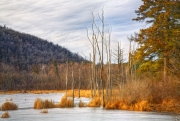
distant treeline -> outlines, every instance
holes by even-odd
[[[81,87],[82,89],[86,89],[90,87],[90,83],[89,78],[88,78],[90,74],[87,70],[89,66],[89,63],[85,64],[82,66],[78,63],[69,63],[69,68],[68,66],[69,71],[67,73],[67,68],[66,64],[61,63],[61,64],[57,65],[59,64],[54,63],[47,65],[36,64],[31,67],[31,71],[19,70],[17,70],[14,66],[10,65],[7,65],[3,63],[0,63],[0,90],[26,90],[46,90],[44,89],[50,90],[54,89],[61,90],[65,90],[66,88],[66,76],[67,74],[68,82],[67,81],[68,85],[67,84],[68,89],[71,89],[72,85],[72,71],[74,74],[74,79],[76,83],[75,86],[77,88],[79,84],[80,83],[81,83]],[[82,82],[79,82],[79,70],[81,66],[81,77],[80,81]],[[73,65],[73,70],[72,68]]]
[[[75,53],[70,52],[69,50],[65,48],[58,45],[55,45],[51,42],[49,42],[40,38],[36,37],[32,35],[19,32],[6,27],[7,26],[0,26],[0,60],[1,64],[2,62],[9,65],[12,65],[17,68],[21,70],[28,70],[32,65],[37,64],[47,64],[51,63],[55,61],[58,63],[63,63],[67,61],[67,57],[69,61],[78,62],[84,61],[83,57],[82,57]]]

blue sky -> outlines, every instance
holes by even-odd
[[[88,56],[91,51],[91,46],[89,41],[88,41],[86,28],[90,29],[92,21],[92,12],[94,13],[95,19],[97,23],[99,23],[98,12],[101,16],[102,9],[104,9],[105,23],[106,33],[110,25],[112,27],[111,40],[111,48],[116,49],[118,41],[121,42],[122,47],[127,55],[129,43],[127,36],[133,35],[134,33],[140,31],[138,30],[146,26],[142,23],[132,21],[132,18],[136,17],[135,10],[137,10],[142,3],[141,0],[80,0],[0,0],[0,26],[6,24],[7,27],[14,29],[18,31],[31,34],[47,40],[60,45],[67,48],[71,51],[79,54]]]

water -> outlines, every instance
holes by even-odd
[[[114,110],[105,110],[101,108],[88,108],[90,107],[81,108],[77,107],[78,104],[80,99],[76,98],[75,99],[76,108],[58,108],[48,109],[48,113],[46,114],[41,114],[40,111],[42,110],[33,109],[33,104],[35,100],[35,99],[39,98],[44,99],[52,99],[55,103],[59,102],[63,95],[63,93],[51,93],[49,94],[20,94],[4,95],[0,95],[0,105],[2,104],[8,99],[12,98],[14,103],[18,104],[19,109],[17,110],[12,111],[8,111],[11,117],[7,119],[0,118],[1,121],[52,121],[172,121],[176,119],[170,114],[159,113],[153,112],[136,112],[132,111]],[[90,99],[86,98],[81,98],[82,101],[88,103]],[[0,117],[4,112],[6,111],[0,111]]]

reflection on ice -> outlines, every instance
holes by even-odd
[[[62,93],[39,94],[31,94],[27,93],[25,94],[20,94],[4,95],[0,95],[0,105],[2,105],[6,100],[7,99],[12,99],[14,103],[18,104],[19,110],[9,111],[10,117],[8,120],[17,121],[21,121],[19,120],[26,121],[55,121],[105,121],[153,121],[171,121],[175,119],[174,117],[169,114],[164,114],[148,112],[136,112],[132,111],[112,110],[103,110],[101,106],[101,108],[89,108],[87,107],[83,108],[79,108],[78,105],[80,99],[84,102],[86,103],[90,102],[88,98],[75,98],[75,103],[76,107],[74,108],[58,108],[48,109],[48,113],[39,113],[42,111],[33,109],[33,106],[35,99],[40,98],[44,100],[46,99],[51,100],[51,99],[56,103],[60,102],[61,99],[64,94]],[[0,111],[0,117],[4,112],[5,111]],[[0,119],[4,121],[8,119]]]

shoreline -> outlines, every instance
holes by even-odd
[[[0,94],[22,94],[27,93],[38,94],[42,94],[55,93],[61,93],[66,91],[64,90],[19,90],[7,91],[3,92],[1,89]]]
[[[133,104],[126,102],[128,101],[116,99],[114,100],[106,100],[106,105],[104,109],[107,110],[120,110],[135,111],[139,111],[156,112],[157,112],[178,114],[179,115],[180,113],[180,106],[177,102],[176,100],[172,99],[164,99],[162,103],[158,104],[152,104],[145,100],[142,100]],[[0,91],[0,95],[9,94],[23,94],[27,93],[34,94],[41,94],[58,93],[65,93],[66,91],[66,90],[25,90],[16,90],[12,91],[6,91],[5,93],[2,91]],[[91,90],[80,90],[80,97],[92,98],[91,97]],[[99,107],[99,105],[97,106],[97,102],[101,102],[101,101],[100,97],[98,100],[92,100],[88,103],[92,105],[86,106],[88,107]],[[67,95],[65,96],[71,97],[72,95],[72,90],[67,90],[67,91]],[[74,92],[74,96],[77,97],[78,97],[78,89],[75,89]]]

